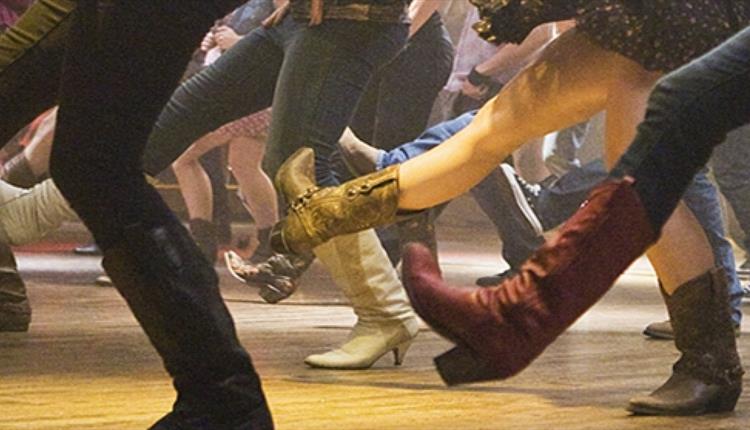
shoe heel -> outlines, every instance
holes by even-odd
[[[410,339],[398,345],[392,350],[394,357],[394,365],[397,366],[403,365],[402,364],[406,354],[412,343],[412,340]]]
[[[734,410],[742,391],[742,386],[736,387],[728,387],[706,406],[706,412],[713,413],[730,412]]]
[[[434,362],[439,373],[444,382],[449,386],[468,383],[499,379],[511,376],[506,375],[502,372],[488,360],[478,356],[469,349],[465,347],[458,346],[434,358]]]
[[[266,302],[270,304],[274,304],[287,298],[290,294],[286,294],[281,290],[269,284],[264,284],[259,289],[259,296]]]

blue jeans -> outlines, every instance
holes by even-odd
[[[686,190],[684,198],[687,205],[694,214],[704,230],[712,248],[716,265],[724,268],[729,280],[730,295],[733,321],[738,325],[742,319],[741,303],[743,292],[736,274],[734,257],[731,245],[726,239],[717,191],[703,170],[697,174]],[[595,160],[565,174],[548,187],[543,187],[537,203],[537,213],[545,229],[554,228],[572,215],[586,198],[590,190],[607,177],[607,171],[602,160]],[[503,194],[495,194],[495,202],[483,202],[478,199],[482,208],[496,208],[487,212],[503,240],[503,257],[512,267],[524,261],[541,243],[539,238],[527,235],[520,235],[518,229],[508,227],[514,225],[508,211],[501,208],[515,203],[511,198],[503,201]],[[476,112],[472,111],[432,127],[415,140],[389,151],[380,152],[377,162],[377,168],[381,169],[393,164],[398,164],[417,156],[433,148],[457,133],[471,122]],[[472,189],[472,195],[487,194],[482,192],[487,186],[484,181]]]
[[[144,155],[144,169],[150,173],[157,173],[166,168],[196,139],[226,123],[273,105],[273,118],[264,162],[267,171],[273,176],[282,162],[298,148],[308,146],[315,150],[317,184],[325,186],[338,184],[338,177],[330,163],[331,153],[337,149],[337,141],[349,121],[366,84],[375,71],[393,57],[404,44],[407,34],[407,25],[326,19],[320,26],[311,27],[288,16],[276,27],[257,29],[247,35],[209,67],[180,86],[162,112],[153,130]]]
[[[750,252],[750,145],[748,141],[750,137],[750,126],[744,126],[729,133],[724,143],[716,147],[710,162],[713,169],[716,181],[720,190],[733,210],[739,225],[745,234],[744,247],[746,251]]]
[[[416,33],[410,38],[402,51],[389,63],[377,72],[370,81],[360,101],[350,126],[356,135],[378,148],[391,149],[420,135],[426,128],[434,101],[450,76],[454,57],[454,48],[439,14],[435,12]]]

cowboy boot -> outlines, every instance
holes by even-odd
[[[18,273],[16,261],[10,247],[4,243],[0,243],[0,332],[20,332],[27,331],[31,320],[31,310],[27,296],[24,282]]]
[[[360,177],[336,187],[318,188],[314,181],[314,154],[311,148],[301,148],[283,163],[276,176],[276,185],[285,195],[289,204],[287,217],[276,224],[271,232],[271,244],[274,250],[281,253],[291,253],[304,254],[335,236],[356,232],[398,221],[398,166],[395,165],[369,175]]]
[[[358,319],[347,341],[339,347],[326,353],[312,355],[306,358],[305,363],[313,367],[344,369],[363,369],[371,366],[381,357],[392,350],[396,366],[400,365],[407,350],[418,331],[418,323],[401,284],[373,230],[369,229],[358,233],[340,236],[314,249],[315,256],[328,268],[335,282],[350,301]],[[302,148],[284,163],[277,174],[277,186],[285,197],[289,200],[303,191],[314,187],[314,152],[308,148]]]
[[[150,228],[134,225],[126,228],[125,239],[113,247],[105,250],[102,264],[163,360],[178,395],[172,411],[150,428],[153,430],[195,430],[216,429],[239,430],[272,430],[273,425],[260,382],[247,353],[238,341],[232,319],[219,293],[218,278],[184,228],[175,220],[168,225]]]
[[[312,254],[299,256],[294,254],[274,254],[266,260],[257,264],[244,260],[240,255],[233,251],[227,251],[224,255],[225,264],[230,274],[236,279],[250,286],[258,288],[258,293],[262,299],[268,303],[274,304],[291,296],[298,289],[298,280],[315,259]]]
[[[558,233],[521,265],[520,273],[494,287],[484,288],[473,287],[457,288],[447,286],[441,278],[439,268],[429,250],[419,245],[409,245],[405,251],[403,280],[415,311],[440,334],[458,345],[435,359],[440,375],[448,385],[510,377],[526,367],[571,324],[605,294],[620,274],[658,238],[629,180],[606,182],[593,190],[588,200],[561,229]]]
[[[256,234],[258,245],[248,260],[252,264],[259,264],[271,258],[274,254],[271,248],[270,239],[271,227],[267,227],[265,228],[257,229]]]
[[[652,415],[694,415],[732,411],[742,390],[742,377],[744,373],[737,350],[729,303],[727,279],[721,269],[714,269],[678,287],[671,296],[664,295],[674,332],[676,348],[683,354],[674,365],[672,375],[664,384],[649,395],[636,397],[630,400],[628,409],[635,414]]]
[[[339,369],[363,369],[371,367],[377,360],[389,352],[393,352],[395,365],[400,365],[407,351],[418,332],[417,320],[395,270],[391,265],[373,230],[371,229],[362,232],[339,236],[314,249],[316,256],[329,270],[333,279],[350,302],[358,320],[346,342],[335,349],[322,354],[311,355],[305,359],[305,363],[312,367]]]
[[[198,218],[189,219],[189,229],[193,238],[206,259],[212,264],[216,263],[218,248],[218,236],[217,229],[213,222]]]

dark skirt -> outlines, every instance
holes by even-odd
[[[586,34],[602,47],[632,59],[648,70],[668,72],[688,62],[713,48],[750,23],[750,0],[739,1],[723,0],[683,0],[679,1],[661,0],[607,0],[585,1],[578,0],[578,6],[575,17],[578,29]]]

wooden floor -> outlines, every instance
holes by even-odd
[[[222,289],[236,322],[241,340],[251,352],[263,380],[279,430],[553,429],[750,429],[750,391],[741,397],[736,413],[694,418],[652,418],[631,416],[623,409],[629,396],[656,388],[668,375],[677,354],[670,342],[646,340],[640,333],[645,324],[666,317],[648,265],[640,260],[607,296],[520,375],[507,381],[448,388],[441,383],[430,360],[450,345],[424,327],[401,367],[393,367],[390,355],[382,358],[373,369],[362,371],[325,371],[306,368],[302,358],[342,342],[355,318],[318,265],[306,277],[302,293],[288,304],[268,305],[258,302],[255,292],[237,284],[222,270]],[[20,257],[21,268],[28,279],[35,319],[29,334],[0,334],[0,429],[65,430],[144,429],[169,409],[174,395],[158,358],[114,289],[91,286],[89,282],[98,272],[98,260],[61,253],[24,252]],[[450,279],[470,283],[476,275],[496,272],[495,244],[458,242],[448,238],[441,241],[443,266]],[[739,346],[745,357],[750,357],[750,336],[747,325]]]

